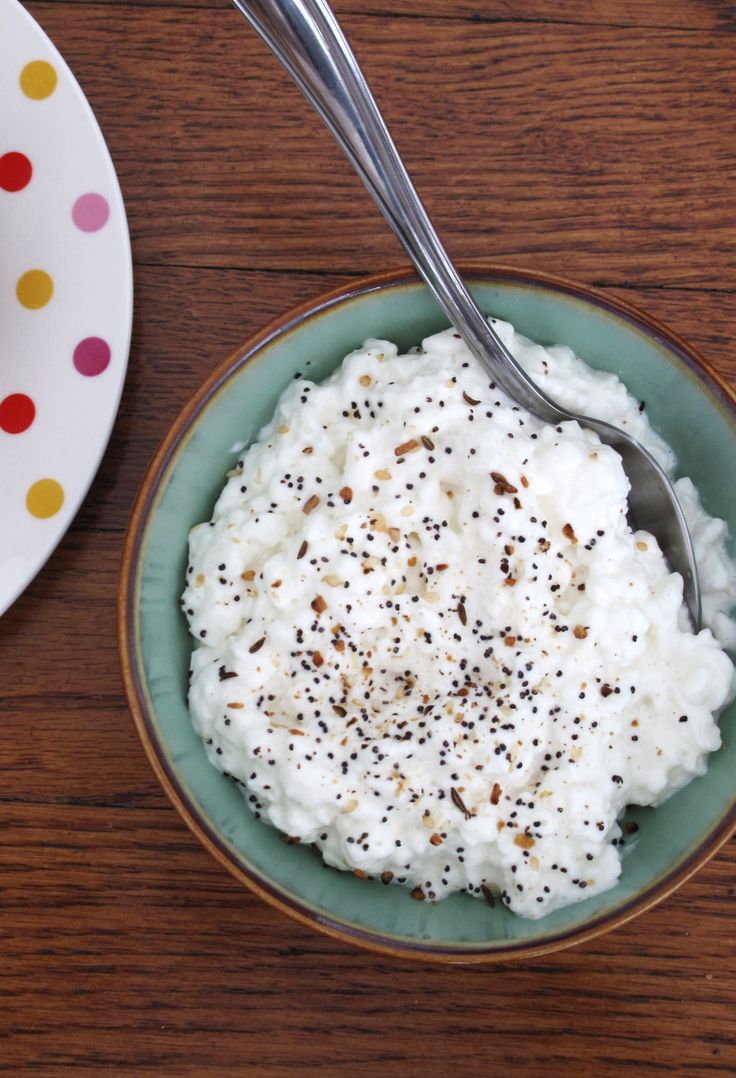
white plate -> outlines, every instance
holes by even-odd
[[[0,0],[0,614],[12,603],[40,569],[68,527],[97,470],[117,412],[127,364],[132,317],[132,263],[125,212],[115,172],[96,120],[74,77],[48,38],[16,0]]]

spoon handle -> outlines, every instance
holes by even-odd
[[[555,423],[569,414],[551,402],[530,380],[495,333],[458,274],[434,228],[406,170],[354,54],[326,0],[232,0],[237,7],[272,50],[328,126],[452,324],[495,382],[520,404],[540,418]]]
[[[700,592],[691,539],[682,510],[670,482],[658,463],[626,433],[600,420],[578,416],[557,405],[530,380],[491,327],[458,274],[442,244],[409,177],[362,72],[326,0],[232,0],[278,58],[332,132],[438,302],[471,351],[492,378],[511,398],[542,420],[555,424],[571,418],[596,431],[601,440],[620,451],[631,486],[628,508],[637,528],[642,526],[656,535],[670,564],[683,575],[685,599],[697,631],[700,618]]]

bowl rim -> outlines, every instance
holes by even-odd
[[[145,754],[172,805],[201,844],[242,884],[272,906],[310,928],[384,956],[448,964],[490,964],[529,959],[588,942],[625,923],[667,898],[697,871],[736,833],[736,803],[726,811],[710,833],[675,867],[613,911],[598,913],[585,926],[564,928],[538,941],[506,941],[486,949],[422,940],[388,940],[379,932],[345,923],[329,915],[316,913],[295,896],[286,896],[263,877],[239,863],[180,783],[161,751],[144,689],[144,678],[138,661],[136,631],[137,622],[138,572],[150,515],[171,462],[200,413],[225,382],[272,342],[312,318],[374,291],[422,283],[413,267],[403,266],[352,279],[302,302],[268,321],[225,358],[192,394],[173,421],[147,467],[130,516],[123,547],[117,593],[117,629],[119,660],[127,699]],[[510,283],[551,290],[596,306],[630,323],[671,350],[720,397],[725,409],[736,415],[736,390],[705,359],[699,351],[659,320],[624,299],[554,274],[476,260],[457,263],[468,283]]]

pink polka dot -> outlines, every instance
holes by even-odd
[[[85,232],[95,232],[102,228],[108,221],[110,210],[107,200],[101,195],[96,193],[88,193],[79,197],[75,202],[72,209],[72,218],[76,227]]]
[[[87,377],[93,377],[99,375],[108,367],[111,357],[111,351],[109,345],[104,339],[97,337],[89,337],[82,340],[74,349],[73,358],[74,366],[79,373]]]

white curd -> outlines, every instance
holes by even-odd
[[[210,523],[192,529],[184,608],[197,644],[193,652],[190,703],[193,720],[214,765],[240,784],[252,811],[294,840],[317,845],[328,864],[406,886],[416,899],[436,900],[458,889],[499,899],[520,915],[535,918],[612,886],[621,872],[619,820],[626,804],[655,805],[706,768],[707,756],[721,744],[715,717],[732,695],[733,667],[723,648],[736,640],[728,612],[736,599],[736,571],[725,550],[725,525],[705,515],[689,479],[677,486],[693,531],[703,584],[706,628],[694,637],[683,614],[681,578],[671,574],[652,535],[630,531],[626,518],[627,481],[617,454],[575,423],[547,426],[511,404],[490,382],[451,330],[427,338],[418,352],[403,356],[387,341],[369,340],[322,386],[298,379],[283,393],[274,418],[230,473]],[[498,321],[495,327],[524,367],[562,404],[628,429],[672,471],[674,458],[617,377],[591,370],[566,347],[541,348]]]

